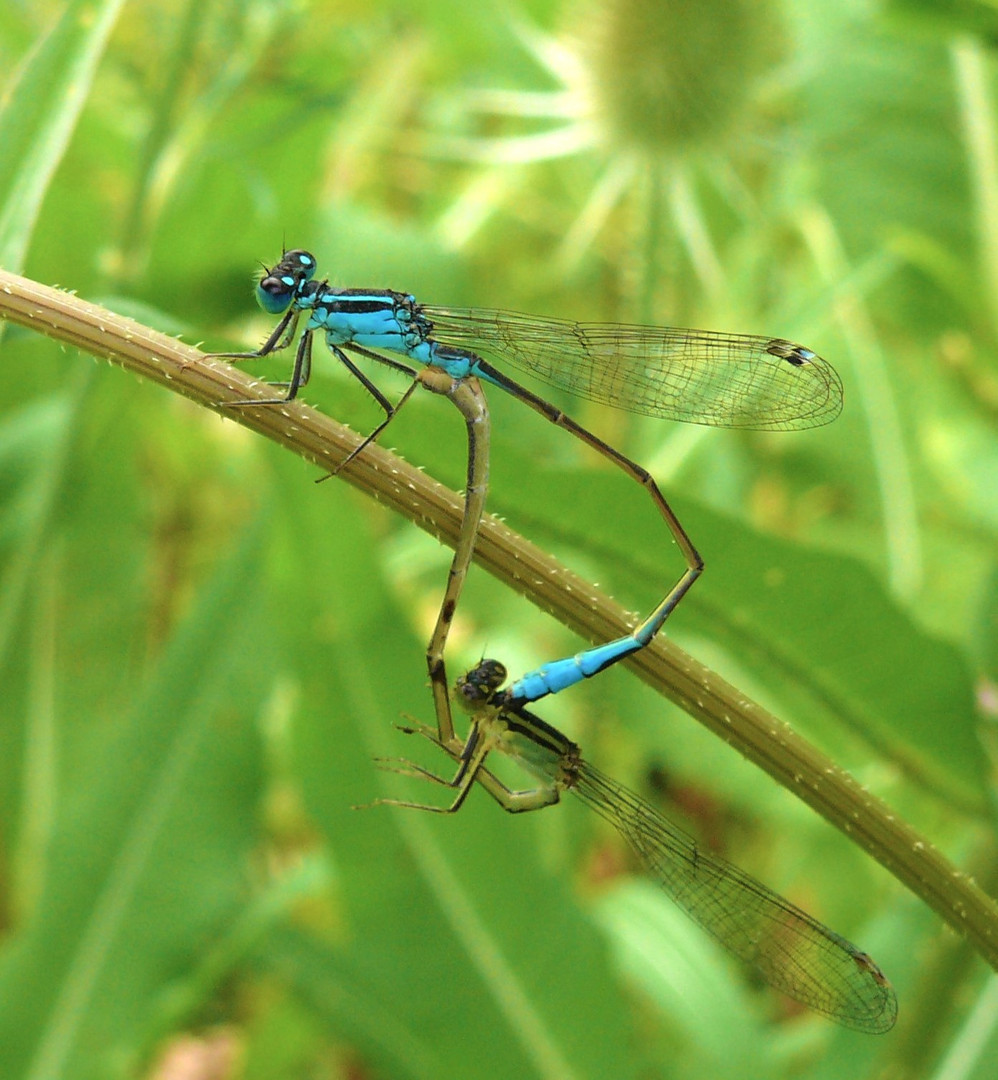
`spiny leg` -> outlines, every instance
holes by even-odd
[[[291,378],[288,382],[272,382],[265,385],[281,388],[285,388],[287,392],[284,397],[265,399],[248,399],[222,403],[226,407],[270,405],[282,405],[294,400],[297,396],[299,389],[307,384],[310,378],[313,329],[306,329],[302,334],[296,353]],[[251,357],[255,354],[245,354]]]
[[[504,810],[510,813],[529,812],[559,803],[561,791],[554,783],[531,789],[515,790],[510,788],[485,766],[486,757],[498,749],[501,753],[501,745],[488,729],[491,721],[479,719],[473,722],[469,737],[463,747],[444,745],[433,730],[423,725],[413,728],[401,728],[407,733],[420,734],[439,747],[458,763],[458,768],[453,777],[449,779],[407,759],[394,759],[399,768],[382,761],[378,764],[392,771],[426,780],[458,791],[453,801],[445,806],[393,799],[377,799],[370,805],[389,805],[438,813],[456,813],[464,803],[474,783],[478,783]]]
[[[413,380],[394,406],[380,391],[339,348],[331,347],[334,353],[354,376],[370,393],[385,411],[385,418],[352,450],[348,456],[327,474],[315,482],[320,483],[337,475],[380,436],[422,382],[421,377],[422,373],[403,365],[392,362],[392,366],[408,374]]]
[[[428,780],[456,791],[453,801],[447,807],[393,799],[378,799],[371,805],[393,805],[439,813],[456,813],[463,804],[484,762],[494,745],[493,740],[483,736],[482,728],[477,722],[473,722],[467,739],[463,745],[444,745],[433,730],[422,725],[414,729],[403,729],[410,733],[419,733],[442,749],[459,764],[453,777],[449,780],[407,759],[397,759],[391,767],[384,762],[378,763],[392,771]]]
[[[287,312],[263,345],[255,351],[243,352],[218,352],[207,354],[212,357],[239,359],[258,359],[287,348],[293,340],[301,310],[292,306]],[[286,329],[287,333],[283,340],[279,340]]]

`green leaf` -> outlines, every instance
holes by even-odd
[[[38,41],[24,61],[0,103],[0,143],[5,149],[0,161],[0,265],[10,269],[20,269],[43,200],[68,145],[88,96],[110,33],[123,6],[123,0],[71,0],[47,35]]]
[[[112,1059],[136,1055],[149,1033],[157,994],[168,980],[179,976],[246,901],[246,861],[255,835],[254,812],[259,783],[256,734],[237,719],[254,687],[242,625],[255,600],[245,584],[259,557],[259,531],[252,529],[167,649],[140,696],[121,720],[94,715],[85,751],[65,766],[44,872],[44,889],[24,926],[8,940],[0,967],[0,993],[7,1004],[0,1019],[0,1053],[4,1075],[37,1079],[107,1076]]]

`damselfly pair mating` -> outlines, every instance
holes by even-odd
[[[834,368],[810,350],[783,339],[682,329],[568,322],[495,310],[430,307],[405,294],[386,290],[336,289],[315,278],[317,262],[309,252],[294,250],[264,274],[256,290],[261,308],[283,318],[262,347],[254,352],[215,354],[240,359],[260,358],[292,345],[301,315],[307,315],[289,382],[277,383],[284,395],[227,403],[231,406],[281,405],[295,398],[310,376],[313,334],[321,330],[332,353],[378,402],[386,417],[336,471],[378,437],[418,386],[449,397],[464,416],[469,444],[465,512],[441,607],[426,654],[438,723],[417,729],[457,762],[456,775],[446,780],[406,761],[401,769],[454,788],[451,805],[397,804],[441,812],[456,812],[476,782],[511,813],[555,804],[568,789],[616,827],[664,890],[722,944],[776,988],[842,1024],[867,1032],[884,1032],[894,1025],[897,1007],[893,989],[870,957],[729,863],[706,853],[637,796],[584,762],[576,745],[525,709],[528,704],[596,674],[647,646],[704,568],[698,552],[649,473],[492,364],[509,365],[574,394],[647,415],[710,425],[770,430],[808,429],[832,421],[842,409],[842,386]],[[484,661],[457,682],[456,697],[471,714],[470,733],[462,740],[455,731],[444,656],[451,623],[471,561],[487,495],[490,421],[481,382],[498,386],[599,453],[648,490],[684,557],[686,570],[650,614],[628,635],[544,665],[501,690],[507,672],[497,661]],[[383,363],[413,380],[393,405],[347,354]],[[536,790],[511,791],[485,765],[494,750],[515,759],[541,781]]]

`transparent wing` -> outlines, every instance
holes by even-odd
[[[667,821],[635,794],[581,761],[567,784],[583,801],[617,828],[672,899],[727,949],[761,974],[767,983],[813,1009],[849,1027],[870,1033],[889,1031],[897,1017],[897,1000],[892,986],[868,955],[730,863],[701,851],[693,839]]]
[[[433,340],[471,350],[500,367],[510,366],[579,396],[645,415],[716,426],[774,430],[800,429],[820,426],[833,420],[842,409],[842,383],[833,366],[806,348],[784,339],[687,329],[610,324],[581,323],[489,309],[462,309],[421,306],[420,312],[431,321]]]

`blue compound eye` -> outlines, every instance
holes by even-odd
[[[284,312],[291,303],[296,287],[296,281],[289,275],[277,276],[271,272],[259,282],[256,289],[256,298],[259,305],[263,310],[271,314],[278,314]]]

